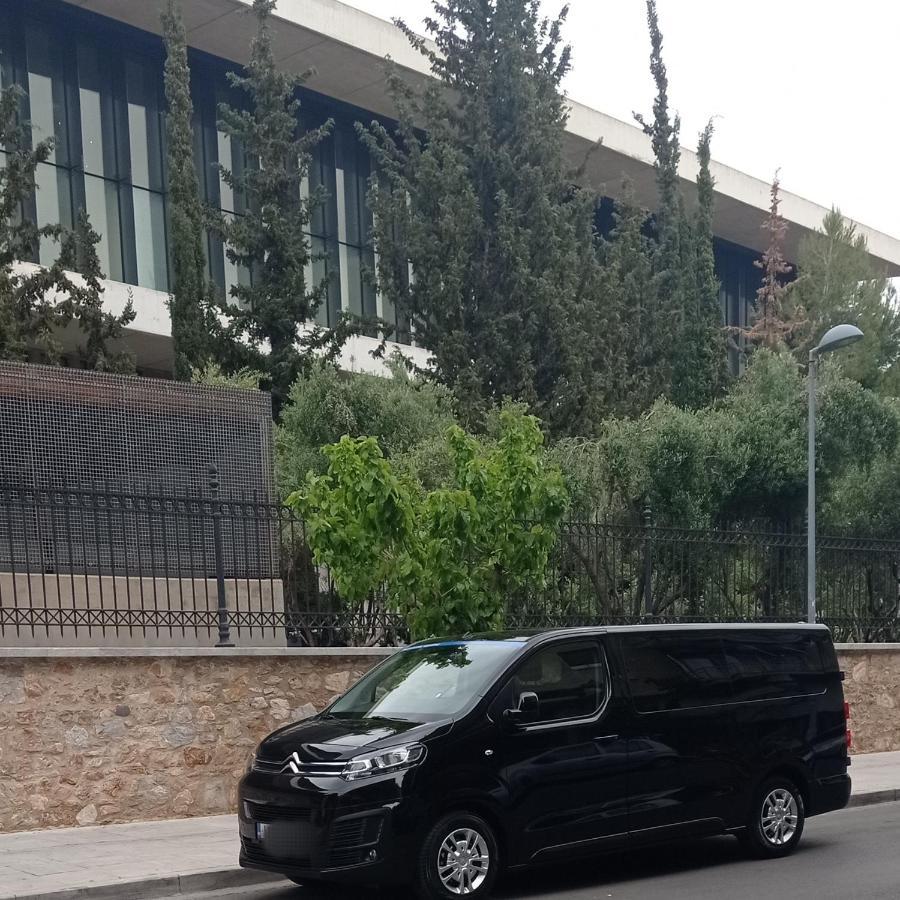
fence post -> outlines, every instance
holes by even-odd
[[[218,631],[219,639],[215,647],[226,648],[235,646],[231,640],[230,626],[225,587],[224,570],[221,503],[219,499],[219,473],[216,465],[210,464],[208,471],[208,481],[213,513],[214,545],[215,568],[217,587]]]
[[[644,531],[644,557],[643,590],[644,613],[648,618],[653,616],[652,578],[653,572],[652,549],[652,510],[648,502],[643,508],[642,519]]]

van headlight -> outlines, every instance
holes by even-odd
[[[341,777],[347,781],[351,781],[372,776],[406,769],[416,765],[424,759],[427,750],[420,744],[410,744],[390,748],[377,752],[354,757],[347,763],[341,773]]]

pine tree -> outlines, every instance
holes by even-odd
[[[277,416],[295,379],[307,368],[317,350],[334,357],[350,330],[345,323],[327,331],[303,327],[313,321],[326,293],[326,283],[307,284],[306,269],[313,260],[308,234],[313,213],[324,201],[324,188],[313,189],[304,197],[300,188],[310,169],[314,149],[330,132],[331,122],[305,132],[299,127],[296,89],[307,77],[279,72],[274,58],[269,20],[276,0],[254,0],[252,11],[258,27],[244,75],[230,73],[229,82],[247,99],[245,108],[223,105],[220,109],[220,129],[239,142],[250,163],[241,171],[220,169],[228,185],[246,198],[246,213],[219,223],[230,261],[252,272],[252,284],[232,287],[230,302],[222,309],[225,316],[223,366],[229,373],[245,368],[262,372]]]
[[[803,359],[828,328],[843,322],[855,323],[864,333],[864,340],[835,356],[844,374],[868,387],[897,395],[900,382],[900,310],[895,289],[869,255],[865,236],[858,233],[854,224],[844,219],[839,209],[832,209],[825,216],[817,233],[802,240],[798,255],[798,277],[788,288],[788,302],[805,309],[807,321],[798,328],[795,342],[798,356]]]
[[[762,270],[762,280],[758,291],[751,326],[747,329],[736,329],[753,348],[762,347],[771,350],[780,349],[788,343],[800,324],[799,311],[789,312],[786,304],[787,280],[793,270],[785,258],[783,248],[787,225],[779,210],[780,202],[780,181],[777,171],[770,189],[770,205],[768,214],[761,227],[767,235],[768,244],[760,260],[755,260],[754,264]]]
[[[205,218],[193,153],[192,105],[186,38],[180,5],[176,0],[170,0],[162,19],[166,50],[165,87],[167,103],[167,143],[172,246],[173,282],[169,303],[175,359],[174,372],[176,380],[189,381],[193,370],[204,368],[213,356],[213,342],[217,324],[215,290],[209,280],[203,246]]]
[[[79,362],[85,368],[101,371],[127,374],[134,371],[134,355],[126,349],[114,350],[109,347],[110,342],[121,342],[124,335],[124,328],[134,320],[135,315],[130,294],[122,314],[116,315],[104,309],[104,290],[102,282],[105,278],[96,249],[100,237],[91,225],[87,211],[80,210],[74,230],[64,237],[60,261],[66,269],[76,273],[78,277],[68,277],[68,293],[55,306],[57,325],[61,327],[73,322],[77,323],[84,342],[78,349]]]
[[[37,167],[48,159],[54,142],[49,138],[32,147],[30,126],[18,117],[22,92],[16,85],[0,92],[0,144],[6,148],[6,165],[0,169],[0,359],[23,361],[34,359],[57,365],[63,357],[57,334],[68,325],[77,325],[86,342],[79,352],[84,367],[106,371],[133,371],[133,358],[125,351],[110,351],[106,342],[121,339],[124,327],[135,318],[130,299],[119,316],[103,309],[103,277],[95,246],[100,239],[91,226],[86,211],[80,211],[74,232],[56,224],[40,226],[22,215],[23,205],[36,189],[35,174]],[[40,239],[50,239],[60,244],[59,255],[51,266],[23,267],[18,264],[36,257]]]
[[[19,118],[22,89],[11,85],[0,92],[0,145],[7,150],[5,164],[0,170],[0,360],[27,360],[33,352],[51,361],[58,359],[59,349],[53,331],[55,313],[49,295],[64,284],[65,272],[60,265],[27,273],[15,267],[17,263],[36,258],[41,238],[59,240],[63,229],[58,225],[39,226],[22,215],[23,204],[35,189],[35,174],[38,166],[48,160],[53,146],[53,139],[45,139],[31,148],[31,128]]]
[[[411,320],[416,339],[434,355],[429,376],[452,388],[465,422],[480,427],[487,408],[508,396],[527,403],[557,435],[590,426],[592,400],[604,376],[596,363],[606,337],[597,295],[597,272],[593,226],[594,197],[573,187],[564,169],[563,140],[568,112],[559,85],[570,64],[570,50],[560,40],[565,11],[555,20],[541,20],[538,0],[462,0],[452,3],[437,2],[425,28],[434,45],[397,23],[430,66],[434,81],[423,92],[412,89],[394,69],[388,77],[399,119],[396,132],[376,123],[361,131],[380,169],[370,191],[379,259],[378,278],[383,295]]]

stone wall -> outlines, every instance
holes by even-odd
[[[39,828],[219,814],[233,809],[237,782],[256,743],[274,728],[313,713],[385,655],[381,651],[314,654],[310,652],[266,650],[260,655],[218,650],[206,655],[182,651],[145,651],[140,655],[126,651],[68,651],[66,656],[0,656],[0,832],[31,830]]]
[[[257,650],[122,649],[0,649],[0,832],[225,813],[233,808],[237,782],[256,743],[271,730],[320,709],[390,650],[295,650],[263,647]],[[900,749],[900,645],[855,645],[838,648],[851,708],[856,753]]]
[[[851,729],[853,733],[854,752],[861,753],[900,750],[900,644],[838,645],[840,666],[845,673],[844,691],[851,708]]]

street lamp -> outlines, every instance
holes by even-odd
[[[809,389],[808,437],[807,566],[807,619],[810,624],[815,624],[816,620],[816,509],[815,486],[816,408],[816,390],[818,358],[824,354],[856,342],[864,337],[860,329],[851,324],[840,324],[827,331],[816,346],[809,353],[808,391]]]

